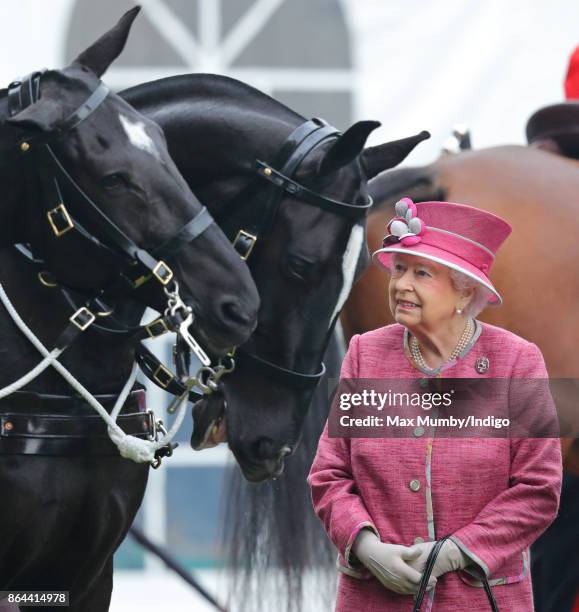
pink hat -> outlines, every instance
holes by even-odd
[[[396,215],[388,224],[388,233],[384,239],[383,247],[373,254],[374,262],[389,270],[392,253],[404,253],[419,256],[436,262],[458,271],[478,282],[490,292],[489,304],[499,304],[503,301],[488,276],[497,250],[512,231],[511,226],[501,218],[491,213],[462,204],[443,202],[425,202],[415,203],[409,198],[402,198],[395,206]]]

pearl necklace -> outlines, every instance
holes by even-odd
[[[474,325],[472,319],[469,318],[461,336],[457,344],[447,360],[443,363],[447,363],[455,359],[466,347],[471,337]],[[415,336],[412,336],[410,344],[410,349],[412,357],[416,364],[423,370],[433,370],[426,363],[422,354],[417,340]]]

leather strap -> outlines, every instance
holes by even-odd
[[[142,344],[138,344],[135,348],[135,358],[140,368],[147,378],[169,394],[176,396],[180,396],[188,389],[171,370],[162,364],[158,358],[148,349]],[[199,394],[191,390],[188,396],[190,401],[197,402],[200,398]]]
[[[278,383],[294,389],[310,390],[315,389],[317,385],[325,373],[326,369],[322,361],[319,372],[312,374],[306,374],[284,368],[254,354],[247,352],[240,348],[236,352],[236,360],[238,364],[246,364],[251,365],[257,370],[262,372]]]
[[[79,107],[67,118],[58,124],[55,129],[56,132],[65,133],[73,129],[86,119],[95,111],[108,95],[110,90],[102,81],[85,102]]]
[[[86,455],[119,456],[119,451],[107,436],[105,424],[98,415],[82,416],[59,416],[30,414],[26,415],[16,415],[12,413],[0,413],[0,420],[2,425],[0,435],[0,455],[88,456]],[[126,433],[145,439],[152,439],[155,434],[154,416],[152,412],[120,415],[117,419],[117,423]],[[7,430],[7,426],[13,429]]]
[[[26,391],[19,391],[0,401],[0,455],[12,455],[87,456],[91,455],[112,456],[119,456],[117,447],[108,438],[106,424],[80,396],[65,396]],[[145,439],[153,439],[157,433],[153,413],[145,409],[145,391],[139,387],[129,395],[117,420],[118,425],[127,433]],[[116,400],[117,395],[97,395],[96,398],[110,411]]]
[[[159,259],[168,259],[200,235],[214,222],[213,218],[207,208],[203,207],[199,213],[186,224],[182,228],[177,234],[158,247],[153,250],[153,256]]]
[[[420,583],[413,610],[413,612],[420,612],[420,611],[432,571],[439,553],[445,541],[449,539],[450,535],[447,535],[438,540],[430,551]],[[499,610],[487,579],[485,575],[482,579],[483,585],[492,610],[495,612],[499,612]],[[468,603],[465,602],[465,609],[468,609]]]
[[[4,413],[25,411],[39,413],[50,414],[77,415],[93,414],[94,410],[81,395],[66,395],[45,393],[34,391],[17,391],[0,400],[0,412]],[[138,382],[127,398],[123,407],[123,412],[144,412],[146,408],[146,395],[145,388]],[[110,413],[117,399],[117,394],[99,394],[94,396]]]
[[[371,197],[362,205],[350,204],[333,199],[313,191],[293,180],[281,172],[276,170],[264,162],[257,160],[256,166],[258,174],[264,178],[290,194],[294,197],[302,202],[340,216],[356,219],[360,219],[365,216],[374,203]]]
[[[0,437],[11,438],[75,438],[99,437],[108,439],[107,428],[106,424],[98,414],[80,416],[76,415],[51,415],[20,412],[22,413],[0,413]],[[119,415],[118,422],[126,433],[142,437],[153,434],[153,414],[148,411],[144,413],[132,413]]]

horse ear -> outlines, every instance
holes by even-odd
[[[6,123],[25,129],[39,130],[45,132],[49,131],[59,122],[64,118],[62,104],[48,97],[44,97],[38,101],[25,109],[13,117],[6,119]]]
[[[79,55],[72,63],[88,68],[100,78],[111,64],[120,54],[124,47],[133,22],[140,10],[141,6],[136,6],[125,13],[114,27],[101,36],[97,41]]]
[[[363,153],[363,158],[365,165],[368,180],[372,178],[381,172],[394,167],[403,161],[414,148],[422,141],[430,138],[430,133],[422,130],[419,134],[373,147],[366,148]]]
[[[331,173],[345,166],[359,156],[363,149],[366,141],[370,133],[381,125],[378,121],[360,121],[353,125],[339,137],[325,155],[321,163],[320,170],[320,174]]]

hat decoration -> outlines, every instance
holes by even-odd
[[[396,215],[388,224],[387,228],[390,233],[383,239],[383,246],[399,242],[405,246],[412,246],[421,242],[422,238],[426,231],[426,225],[417,215],[417,209],[413,201],[409,198],[405,197],[398,201],[395,206]]]

